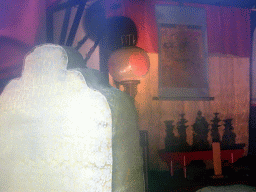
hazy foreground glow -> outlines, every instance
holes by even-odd
[[[112,132],[111,112],[105,97],[98,92],[88,88],[83,77],[79,72],[65,70],[68,60],[66,52],[62,47],[55,45],[48,44],[37,47],[26,58],[22,78],[11,81],[4,90],[0,98],[0,180],[1,192],[56,191],[60,192],[63,191],[82,192],[111,191],[112,165],[112,146],[111,142]]]

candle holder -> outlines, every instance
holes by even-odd
[[[122,84],[124,88],[124,91],[132,97],[135,97],[137,93],[137,86],[140,82],[140,79],[144,77],[147,73],[149,69],[150,64],[148,55],[147,54],[144,50],[138,47],[134,46],[126,46],[128,47],[123,47],[113,52],[110,57],[108,62],[110,75],[112,76],[114,80],[117,87],[118,89]]]

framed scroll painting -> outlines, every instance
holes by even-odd
[[[208,87],[208,74],[207,51],[206,17],[206,14],[204,9],[188,7],[159,5],[160,6],[156,6],[156,12],[158,28],[159,50],[159,98],[165,98],[173,100],[209,100]]]

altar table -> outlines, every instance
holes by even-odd
[[[211,150],[207,151],[203,151],[185,152],[170,152],[160,151],[159,154],[162,160],[166,162],[169,168],[171,175],[172,176],[173,176],[173,172],[174,170],[173,165],[177,163],[179,163],[183,168],[184,172],[184,176],[186,179],[186,166],[193,160],[212,160],[213,158],[213,151]],[[227,160],[231,163],[233,163],[237,161],[240,158],[244,156],[244,149],[235,149],[233,150],[221,150],[221,159],[222,161]]]

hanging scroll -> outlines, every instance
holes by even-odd
[[[159,50],[159,97],[163,98],[179,100],[202,100],[209,99],[208,90],[208,67],[207,62],[206,19],[205,10],[197,8],[177,6],[156,5],[156,14],[158,26]]]

